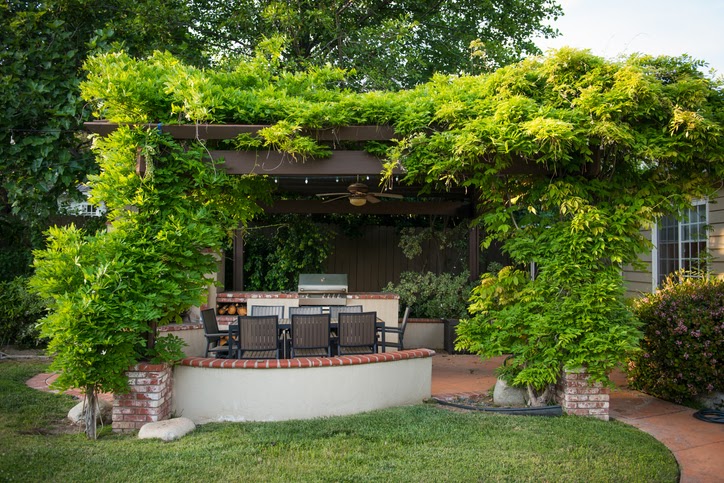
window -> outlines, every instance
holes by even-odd
[[[697,202],[684,214],[680,221],[672,216],[666,216],[658,224],[656,232],[656,240],[657,250],[656,254],[655,277],[656,285],[659,286],[668,275],[680,269],[688,271],[697,271],[705,268],[708,241],[707,208],[706,202]]]

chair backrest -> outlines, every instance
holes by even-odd
[[[330,314],[295,314],[291,316],[291,326],[292,348],[297,349],[327,348],[330,344]]]
[[[276,315],[280,319],[284,319],[284,306],[273,306],[253,305],[251,308],[251,316],[259,316]]]
[[[218,323],[216,317],[215,309],[209,308],[201,311],[201,315],[204,327],[205,334],[216,334],[220,332],[218,327]]]
[[[323,314],[322,306],[308,305],[310,306],[289,307],[288,312],[291,319],[294,315],[301,314]]]
[[[233,330],[238,332],[238,340],[236,343],[241,351],[266,351],[277,350],[279,342],[278,329],[278,317],[275,315],[267,315],[263,316],[239,316],[237,325]]]
[[[338,322],[338,343],[340,347],[355,347],[372,346],[376,344],[376,331],[375,327],[377,316],[377,312],[364,312],[358,313],[344,312],[340,312]]]
[[[338,319],[339,313],[362,313],[363,309],[362,305],[347,305],[343,306],[330,306],[330,313],[331,319],[336,320]]]

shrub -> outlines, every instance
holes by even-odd
[[[46,307],[44,301],[34,294],[28,291],[28,279],[24,277],[17,277],[10,281],[0,282],[0,342],[24,347],[40,345],[37,323],[45,315]]]
[[[389,283],[382,291],[397,293],[400,297],[400,305],[401,309],[408,305],[412,307],[411,316],[422,318],[461,318],[467,316],[467,300],[473,285],[469,280],[469,272],[465,271],[458,275],[449,273],[435,274],[431,272],[422,273],[414,272],[402,272],[399,284]]]
[[[645,325],[641,351],[632,361],[629,375],[632,380],[632,387],[664,399],[680,403],[694,401],[698,396],[723,389],[721,368],[724,343],[724,280],[712,278],[690,279],[677,276],[668,279],[660,291],[637,301],[635,305],[636,314]]]

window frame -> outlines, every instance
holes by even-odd
[[[685,244],[695,242],[690,237],[685,240],[682,234],[685,228],[694,225],[701,225],[705,231],[704,241],[705,245],[704,249],[705,253],[709,251],[710,245],[710,238],[709,234],[710,230],[709,220],[710,214],[708,198],[700,200],[696,200],[691,203],[690,209],[705,206],[704,213],[705,219],[704,223],[687,223],[682,219],[676,219],[677,237],[676,241],[677,249],[677,256],[676,260],[677,266],[677,270],[682,268],[683,260],[692,260],[692,257],[684,257]],[[655,292],[661,284],[660,275],[659,230],[659,221],[653,224],[652,233],[652,241],[653,245],[651,265],[652,279],[652,292]]]

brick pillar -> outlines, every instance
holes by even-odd
[[[130,433],[138,430],[146,423],[169,419],[171,412],[172,378],[172,370],[170,366],[165,364],[157,364],[139,363],[129,369],[126,374],[129,381],[130,393],[114,395],[114,400],[112,416],[112,431],[118,433]]]
[[[594,417],[605,421],[609,421],[609,403],[610,389],[597,382],[591,382],[588,375],[584,369],[571,370],[565,369],[562,374],[557,386],[557,399],[562,408],[565,413],[569,414]]]

